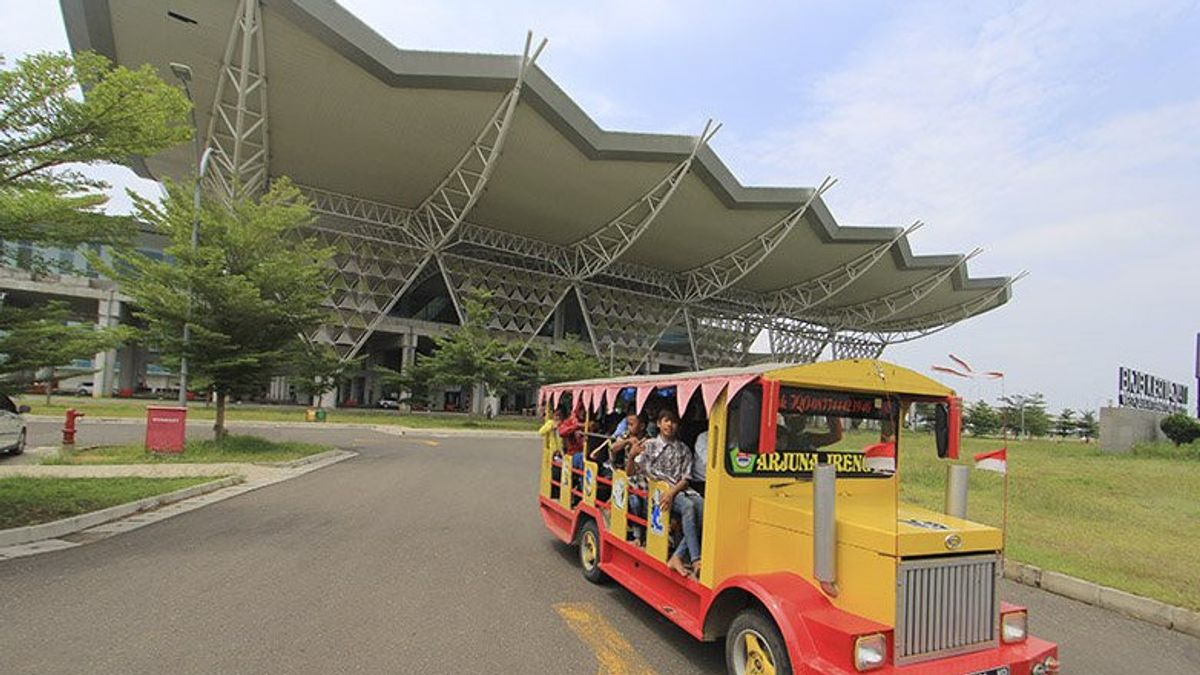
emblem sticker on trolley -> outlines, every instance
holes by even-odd
[[[1010,669],[1006,666],[1002,666],[984,671],[978,671],[967,674],[969,675],[1010,675]]]
[[[650,496],[650,519],[649,528],[651,532],[657,535],[663,534],[665,529],[663,524],[661,503],[662,493],[661,489],[654,489]]]
[[[613,501],[616,507],[623,510],[627,510],[627,500],[626,483],[623,478],[619,478],[613,482],[612,493]]]

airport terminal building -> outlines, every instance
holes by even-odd
[[[149,62],[170,82],[173,63],[189,66],[200,140],[214,155],[205,179],[222,194],[254,193],[280,175],[299,184],[319,216],[313,233],[338,248],[329,277],[329,321],[314,338],[333,344],[344,357],[367,355],[369,362],[400,368],[461,319],[462,299],[476,288],[489,291],[495,316],[491,329],[511,340],[518,355],[535,342],[575,336],[619,372],[659,372],[741,364],[756,357],[749,348],[763,334],[773,360],[801,362],[827,358],[878,357],[889,344],[912,340],[1001,305],[1010,298],[1012,278],[970,278],[965,255],[914,256],[907,239],[914,227],[843,227],[828,211],[819,188],[742,186],[708,145],[715,125],[688,136],[603,130],[535,64],[542,46],[528,40],[522,55],[493,55],[408,51],[394,46],[331,0],[60,0],[73,50],[93,50],[131,68]],[[138,174],[151,178],[188,176],[197,164],[191,144],[132,163]],[[339,397],[369,403],[380,394],[367,374]],[[105,322],[122,314],[97,297],[97,315]]]

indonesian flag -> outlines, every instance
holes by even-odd
[[[864,452],[866,466],[871,470],[876,472],[895,473],[896,469],[896,446],[894,442],[882,442],[867,447]]]
[[[992,471],[1005,474],[1007,470],[1007,447],[992,451],[978,454],[974,456],[976,468]]]

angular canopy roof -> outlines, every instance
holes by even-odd
[[[657,213],[630,235],[634,241],[614,249],[613,260],[587,276],[610,276],[639,289],[658,287],[664,296],[823,328],[880,335],[932,330],[999,306],[1010,298],[1010,278],[970,278],[962,255],[913,255],[904,229],[892,227],[843,227],[836,222],[815,188],[743,186],[709,147],[692,136],[608,131],[601,128],[535,64],[529,64],[502,150],[462,223],[478,244],[542,259],[584,250],[571,247],[613,225],[630,206],[651,197]],[[261,4],[259,71],[266,79],[246,100],[261,100],[261,110],[247,103],[262,122],[247,129],[267,146],[259,161],[266,176],[286,176],[310,190],[329,214],[362,218],[364,205],[403,216],[433,195],[496,113],[522,72],[523,56],[408,51],[397,48],[331,0],[274,0]],[[190,65],[198,129],[209,129],[220,79],[238,57],[233,26],[246,0],[60,0],[73,49],[92,49],[130,67],[150,63],[172,82],[171,62]],[[135,168],[146,177],[185,176],[195,162],[190,145],[135,162]],[[683,172],[665,197],[652,189],[683,165]],[[335,196],[358,209],[328,207]]]

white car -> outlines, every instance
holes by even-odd
[[[27,433],[26,422],[22,415],[30,410],[28,406],[23,405],[18,408],[9,396],[0,394],[0,451],[6,452],[11,455],[19,455],[24,452],[27,440]]]

